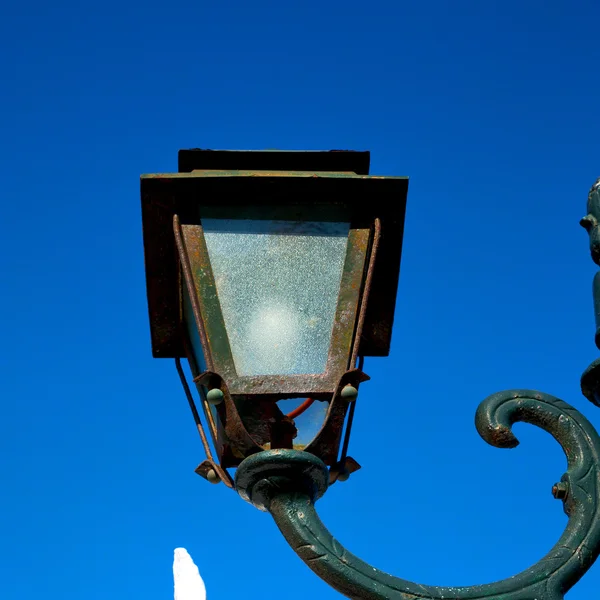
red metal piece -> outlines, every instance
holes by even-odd
[[[313,404],[315,400],[313,398],[309,398],[306,400],[296,408],[290,412],[286,416],[291,419],[296,418],[302,414]]]

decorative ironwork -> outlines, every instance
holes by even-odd
[[[589,234],[591,258],[600,267],[600,179],[598,179],[589,191],[587,206],[587,215],[579,222]],[[583,395],[596,405],[600,407],[600,359],[596,359],[585,371],[581,379],[581,387]],[[600,350],[600,272],[596,272],[593,281],[593,290],[594,310],[596,322],[596,328],[595,339],[596,345]]]
[[[519,444],[511,429],[513,423],[521,421],[538,426],[550,433],[561,445],[567,457],[568,469],[554,489],[555,496],[561,498],[569,520],[565,531],[551,551],[535,565],[515,576],[495,583],[464,587],[442,587],[417,584],[380,571],[350,553],[330,534],[317,515],[314,502],[327,490],[327,471],[325,465],[314,456],[299,451],[279,450],[262,452],[245,460],[238,469],[235,482],[240,495],[260,509],[270,512],[288,543],[312,570],[333,587],[350,598],[376,600],[449,599],[558,600],[575,584],[594,562],[600,552],[600,508],[598,500],[600,481],[600,438],[588,420],[573,407],[555,397],[535,391],[515,390],[492,395],[477,408],[476,427],[486,442],[500,448],[512,448]]]

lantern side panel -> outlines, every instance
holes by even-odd
[[[348,241],[349,223],[221,219],[202,219],[204,235],[235,366],[238,376],[318,374],[325,373]]]

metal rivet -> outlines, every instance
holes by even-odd
[[[221,479],[220,478],[217,474],[214,469],[209,469],[206,475],[206,479],[212,484],[216,484],[220,483]]]
[[[341,397],[345,399],[350,402],[355,400],[357,398],[358,394],[358,390],[353,386],[349,384],[348,384],[342,389],[341,393]]]
[[[224,396],[223,392],[217,388],[209,390],[206,396],[208,402],[212,405],[216,405],[220,404],[223,400]]]
[[[348,470],[344,469],[340,471],[337,478],[338,481],[342,481],[343,482],[348,480],[350,476],[350,474]]]
[[[565,499],[568,494],[569,487],[567,482],[561,481],[553,486],[552,493],[555,499]]]

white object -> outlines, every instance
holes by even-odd
[[[199,573],[198,568],[185,548],[176,548],[174,551],[173,574],[174,578],[174,600],[206,600],[206,592],[205,585]]]

